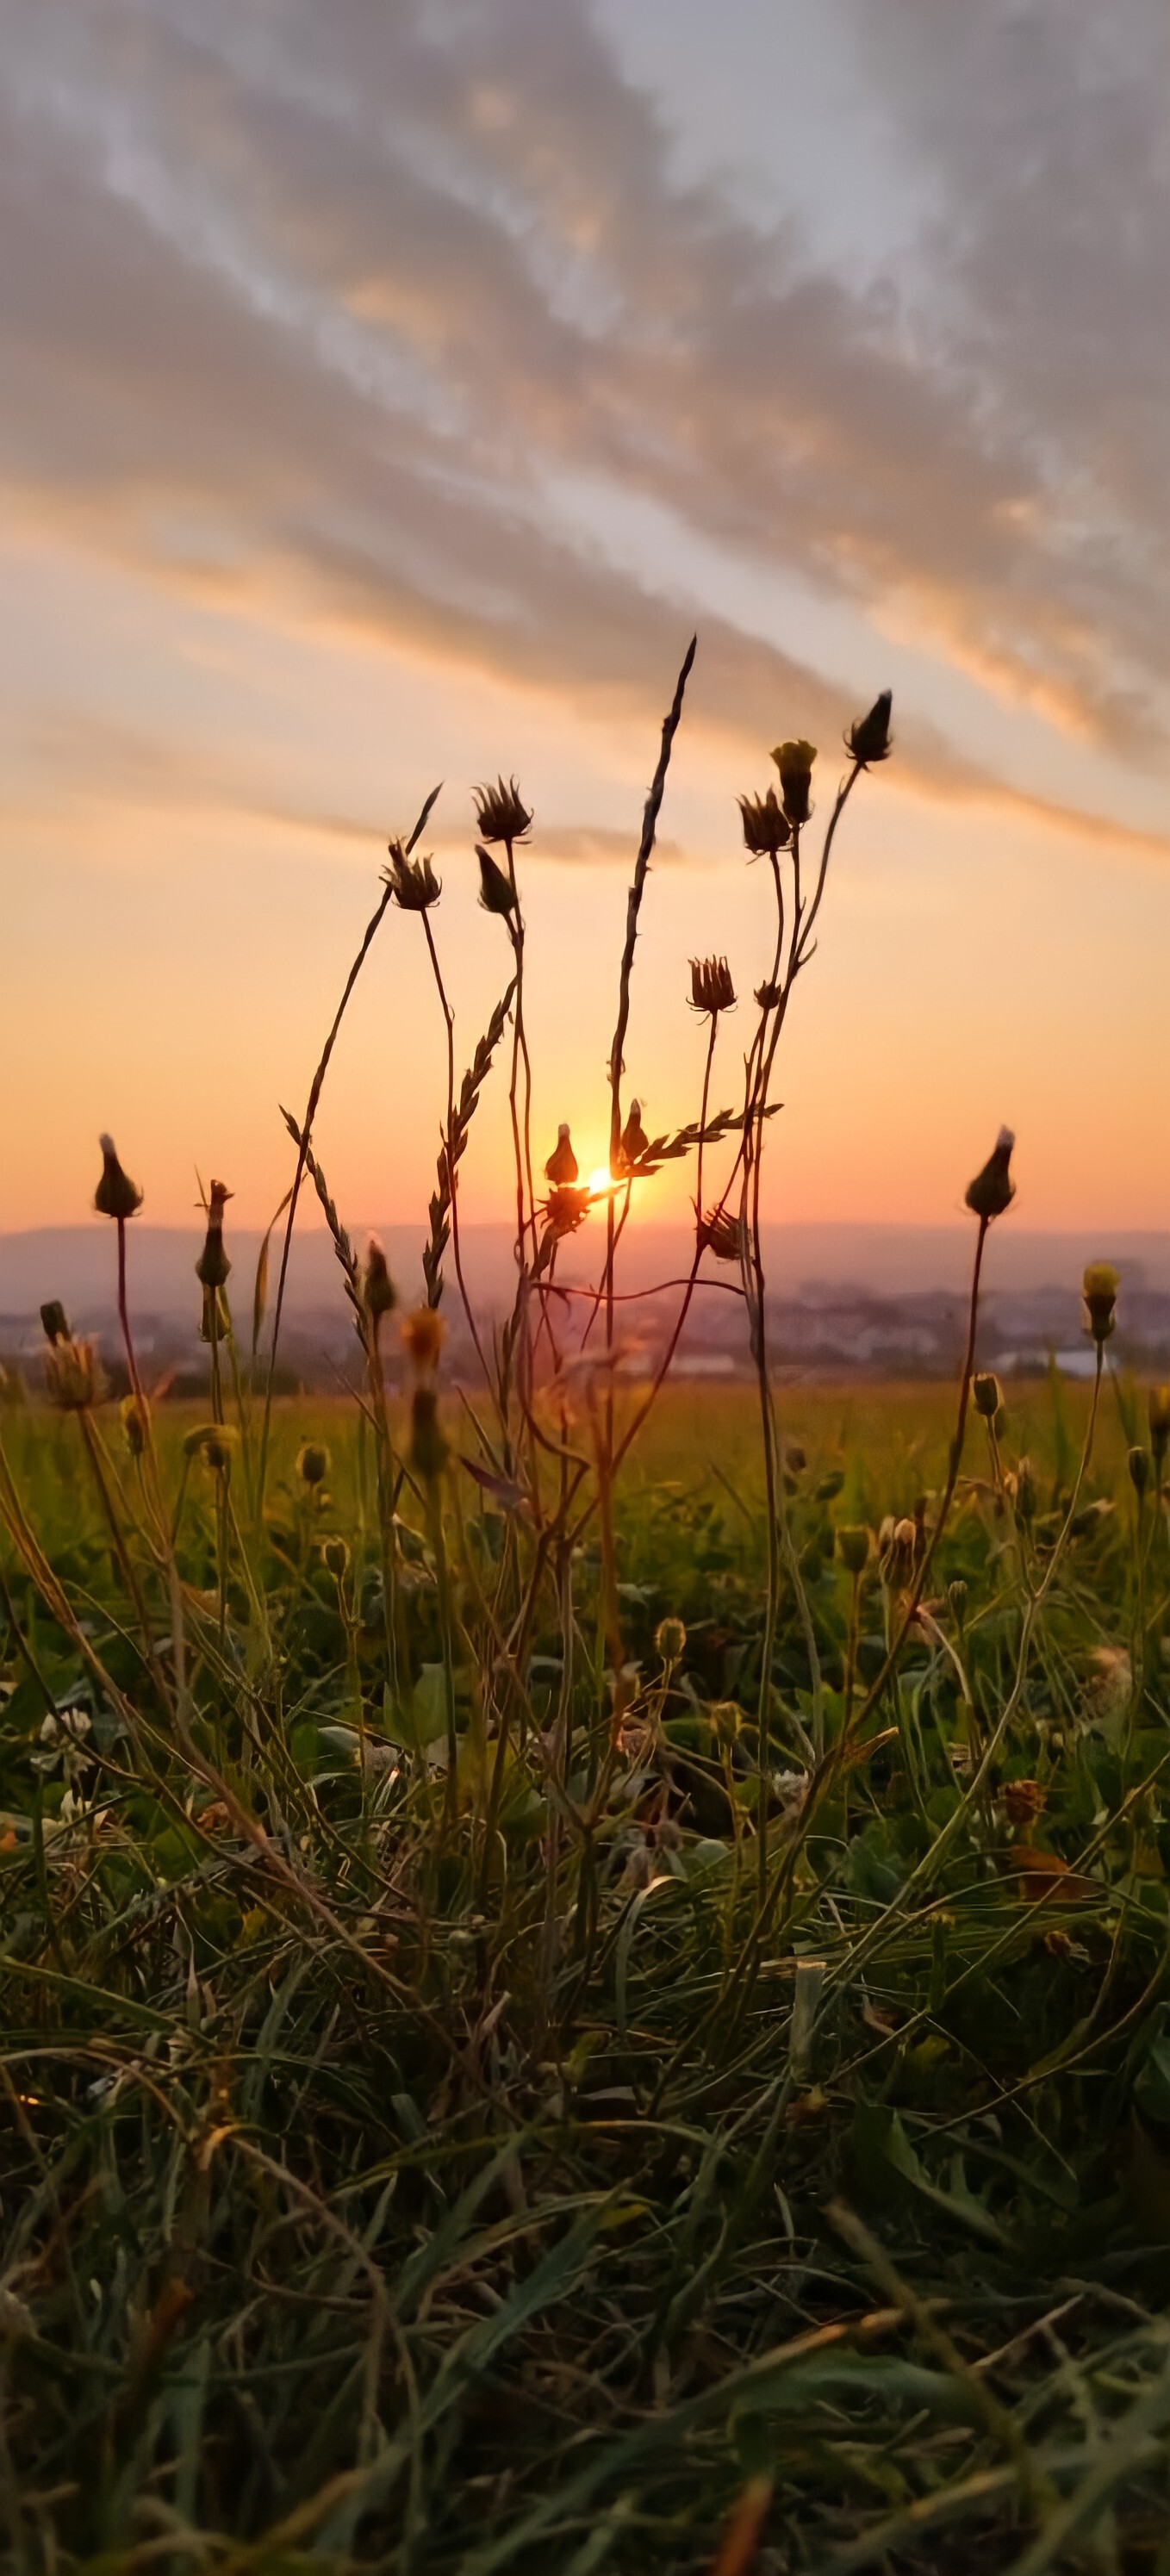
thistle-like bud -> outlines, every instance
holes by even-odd
[[[564,1185],[550,1189],[546,1205],[547,1223],[558,1239],[577,1230],[589,1212],[592,1197],[587,1186]]]
[[[678,1664],[685,1650],[687,1637],[685,1625],[679,1617],[667,1616],[660,1622],[655,1632],[654,1642],[655,1650],[666,1665]]]
[[[120,1163],[112,1138],[107,1133],[98,1137],[103,1159],[103,1170],[94,1197],[95,1210],[123,1223],[133,1217],[142,1203],[143,1193],[127,1174]]]
[[[1085,1328],[1100,1348],[1115,1329],[1115,1307],[1119,1284],[1119,1276],[1115,1268],[1107,1263],[1099,1262],[1087,1265],[1083,1278],[1083,1294],[1085,1310]]]
[[[1131,1481],[1139,1498],[1143,1498],[1148,1488],[1151,1466],[1150,1454],[1140,1445],[1134,1445],[1128,1452],[1128,1469]]]
[[[376,1343],[382,1318],[394,1309],[397,1303],[397,1295],[389,1273],[385,1252],[376,1239],[372,1238],[368,1242],[366,1263],[362,1283],[362,1291],[365,1308],[372,1325]]]
[[[227,1481],[230,1477],[233,1455],[238,1442],[238,1435],[231,1426],[213,1423],[199,1426],[185,1437],[184,1448],[186,1455],[199,1455],[213,1472]]]
[[[744,845],[753,857],[763,855],[776,856],[791,841],[791,825],[779,802],[774,787],[769,787],[764,796],[740,796],[737,800],[741,815]]]
[[[223,1245],[223,1220],[226,1201],[232,1194],[222,1182],[211,1180],[207,1227],[204,1247],[195,1266],[197,1278],[207,1291],[218,1291],[225,1286],[231,1270],[231,1263]]]
[[[446,1330],[445,1322],[436,1308],[424,1304],[404,1318],[400,1329],[403,1344],[415,1368],[421,1372],[430,1373],[436,1368],[442,1351]]]
[[[812,767],[817,755],[815,747],[802,738],[783,742],[774,749],[771,756],[779,770],[784,814],[795,829],[809,821]]]
[[[866,716],[854,722],[847,737],[847,746],[852,758],[860,768],[886,760],[890,751],[890,721],[893,693],[888,689],[881,692]]]
[[[893,1544],[895,1549],[905,1553],[912,1557],[915,1550],[918,1533],[915,1521],[906,1515],[896,1521],[893,1534]]]
[[[328,1571],[340,1583],[348,1572],[350,1561],[350,1550],[344,1538],[339,1535],[332,1535],[325,1540],[322,1549],[322,1559]]]
[[[690,959],[691,988],[691,1007],[700,1014],[715,1018],[720,1012],[734,1008],[736,999],[733,982],[726,957],[712,956],[705,959]]]
[[[841,1564],[852,1577],[859,1577],[864,1571],[869,1559],[871,1540],[869,1528],[863,1525],[843,1525],[836,1531],[836,1547]]]
[[[1001,1407],[1001,1391],[998,1379],[993,1371],[984,1371],[975,1373],[972,1384],[972,1391],[975,1408],[981,1417],[990,1422],[994,1420]]]
[[[448,1449],[438,1418],[438,1398],[431,1385],[420,1385],[415,1388],[412,1398],[409,1461],[412,1471],[428,1484],[433,1484],[441,1474],[447,1463]]]
[[[532,822],[532,812],[523,805],[514,776],[507,784],[501,775],[494,785],[480,786],[473,791],[476,810],[477,831],[485,842],[513,843],[526,835]]]
[[[437,902],[441,893],[441,881],[436,877],[430,856],[413,859],[407,855],[400,841],[396,840],[389,844],[389,864],[383,871],[383,880],[390,887],[393,899],[400,909],[423,912]]]
[[[1028,1526],[1034,1518],[1037,1506],[1037,1490],[1030,1458],[1025,1455],[1019,1459],[1016,1475],[1015,1511],[1018,1519]]]
[[[620,1140],[620,1149],[626,1167],[631,1167],[643,1158],[648,1150],[650,1141],[643,1128],[639,1101],[635,1098],[631,1101],[629,1113]]]
[[[781,997],[781,987],[776,981],[766,981],[754,990],[754,997],[760,1009],[766,1013],[775,1008]]]
[[[1014,1132],[1005,1126],[1000,1131],[991,1156],[969,1185],[965,1194],[965,1205],[982,1220],[989,1221],[1005,1213],[1015,1194],[1015,1186],[1010,1173],[1010,1162],[1015,1142]]]
[[[130,1455],[138,1460],[143,1454],[146,1446],[148,1423],[145,1404],[137,1395],[130,1393],[121,1401],[120,1416],[123,1432]]]
[[[963,1628],[968,1598],[968,1584],[961,1576],[952,1579],[947,1588],[949,1605],[957,1628],[961,1634]]]
[[[40,1316],[47,1340],[52,1344],[70,1338],[69,1327],[64,1308],[60,1301],[54,1300],[43,1304],[40,1309]]]
[[[304,1484],[312,1491],[323,1484],[330,1470],[330,1454],[325,1444],[310,1442],[302,1445],[297,1458],[297,1470]]]
[[[740,1222],[725,1208],[717,1206],[697,1218],[697,1243],[700,1250],[710,1250],[716,1259],[731,1262],[740,1261],[743,1240]]]
[[[1148,1398],[1148,1421],[1155,1460],[1163,1459],[1170,1440],[1170,1386],[1163,1385],[1150,1388]],[[42,1318],[46,1310],[42,1309]]]
[[[571,1184],[577,1181],[579,1174],[578,1160],[572,1147],[570,1127],[566,1121],[558,1125],[557,1143],[545,1164],[545,1174],[550,1183],[557,1187]]]
[[[743,1721],[743,1713],[737,1703],[730,1701],[722,1701],[711,1704],[708,1710],[708,1719],[715,1737],[724,1750],[730,1751],[735,1745],[740,1735]]]
[[[998,1792],[997,1802],[1010,1823],[1019,1829],[1028,1825],[1047,1807],[1047,1792],[1039,1782],[1029,1777],[1005,1783]]]
[[[516,910],[517,896],[507,876],[483,845],[476,843],[476,853],[480,870],[480,904],[487,912],[503,917],[513,914]]]
[[[45,1353],[46,1388],[50,1401],[63,1411],[85,1411],[96,1401],[102,1389],[102,1378],[93,1343],[64,1334],[53,1339]]]

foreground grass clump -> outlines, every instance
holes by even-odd
[[[691,998],[704,1029],[698,1117],[654,1140],[621,1097],[634,944],[685,668],[646,812],[619,979],[607,1186],[585,1190],[563,1129],[533,1189],[523,918],[514,856],[532,818],[504,782],[477,797],[481,898],[507,938],[511,979],[460,1088],[432,914],[435,871],[399,843],[300,1121],[269,1346],[262,1265],[249,1355],[233,1326],[224,1184],[211,1182],[197,1277],[209,1378],[200,1418],[153,1405],[135,1358],[128,1235],[141,1196],[107,1138],[96,1203],[112,1225],[128,1397],[103,1406],[97,1355],[45,1306],[47,1406],[10,1407],[0,1451],[0,1852],[4,2252],[0,2294],[0,2502],[8,2561],[21,2572],[382,2567],[392,2576],[767,2570],[1164,2569],[1170,2409],[1170,2042],[1166,2025],[1170,1394],[1106,1379],[1117,1279],[1098,1263],[1084,1281],[1095,1384],[1010,1405],[977,1361],[981,1264],[1012,1191],[1007,1134],[969,1187],[974,1266],[966,1360],[946,1423],[933,1396],[776,1409],[758,1186],[776,1052],[847,795],[888,747],[888,698],[857,726],[816,867],[801,863],[814,753],[802,740],[777,748],[781,793],[741,800],[746,844],[772,866],[777,916],[736,1112],[709,1113],[709,1080],[732,981],[723,958],[695,961]],[[388,905],[419,916],[452,1046],[422,1307],[402,1323],[404,1394],[387,1366],[396,1299],[377,1246],[358,1262],[316,1159],[312,1124],[348,994]],[[299,1183],[308,1176],[326,1213],[357,1332],[353,1405],[301,1410],[272,1402],[279,1312]],[[643,1387],[621,1375],[620,1247],[636,1179],[695,1156],[695,1259],[671,1335]],[[508,1029],[517,1200],[515,1308],[493,1337],[460,1271],[456,1182],[477,1102]],[[668,1366],[708,1260],[731,1271],[754,1369],[751,1414],[671,1392]],[[483,1381],[457,1392],[444,1381],[441,1301],[449,1249]],[[557,1247],[594,1215],[605,1242],[592,1292],[557,1287]],[[701,1166],[729,1162],[713,1202]]]

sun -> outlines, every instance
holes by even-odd
[[[588,1187],[591,1197],[607,1196],[615,1186],[608,1164],[596,1167],[588,1176]]]

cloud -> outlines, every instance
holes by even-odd
[[[1162,747],[1158,459],[1147,406],[1167,363],[1148,321],[1155,284],[1141,222],[1158,186],[1141,50],[1111,73],[1087,0],[970,13],[956,0],[884,0],[857,18],[907,148],[939,158],[942,217],[898,295],[817,268],[797,227],[752,228],[713,187],[678,183],[663,122],[626,79],[580,0],[398,0],[277,0],[260,12],[210,0],[97,0],[85,12],[37,12],[0,0],[9,85],[0,123],[0,476],[11,502],[186,587],[222,597],[293,593],[403,647],[504,675],[596,711],[659,710],[688,630],[688,581],[664,558],[654,584],[589,547],[548,498],[558,476],[592,475],[662,506],[721,547],[870,609],[903,607],[982,683],[1083,737],[1145,755]],[[831,742],[854,709],[803,660],[708,612],[693,697],[700,721],[768,743],[780,724]],[[902,713],[899,743],[909,775],[943,792],[993,786],[937,729]]]

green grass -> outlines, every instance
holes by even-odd
[[[1034,1459],[1037,1512],[1025,1528],[994,1495],[979,1421],[919,1631],[805,1829],[791,1800],[813,1704],[807,1645],[790,1591],[781,1606],[772,1725],[773,1904],[755,1914],[755,1717],[766,1555],[748,1398],[682,1387],[663,1401],[617,1515],[621,1635],[639,1686],[602,1800],[609,1704],[592,1539],[580,1563],[566,1751],[550,1768],[564,1641],[544,1599],[485,1864],[490,1741],[460,1649],[458,1813],[446,1805],[438,1590],[424,1513],[404,1499],[411,1704],[386,1708],[372,1443],[341,1405],[278,1408],[265,1530],[246,1525],[217,1600],[219,1479],[195,1459],[177,1545],[186,1601],[190,1741],[167,1736],[76,1419],[10,1407],[4,1437],[13,1480],[80,1629],[53,1617],[11,1543],[3,1672],[3,2505],[14,2570],[380,2565],[393,2573],[702,2569],[742,2514],[743,2569],[1165,2568],[1170,2379],[1170,2039],[1166,2027],[1167,1521],[1151,1496],[1139,1519],[1112,1397],[1076,1520],[1019,1670],[1023,1607],[1051,1562],[1088,1403],[1083,1390],[1013,1396],[1003,1454]],[[823,1670],[828,1745],[842,1730],[851,1585],[833,1552],[834,1526],[908,1512],[943,1480],[953,1398],[885,1388],[785,1397],[781,1439],[806,1451],[787,1500]],[[97,1413],[155,1634],[168,1641],[166,1591],[116,1417]],[[467,1569],[506,1588],[507,1523],[461,1478]],[[1024,1778],[1045,1793],[1027,1842],[1070,1864],[1076,1902],[1019,1861],[1005,1789]],[[860,1593],[859,1690],[877,1674],[897,1586],[872,1559]],[[161,1479],[174,1500],[190,1414],[157,1418]],[[455,1568],[457,1634],[487,1653],[469,1572]],[[319,1436],[332,1452],[322,1500],[296,1474],[300,1443]],[[90,1718],[83,1737],[45,1742],[46,1695]],[[686,1621],[686,1650],[667,1675],[653,1638],[664,1614]],[[320,1544],[333,1533],[353,1551],[340,1596]],[[978,1796],[970,1784],[1014,1691],[1014,1710]],[[1135,1659],[1132,1695],[1096,1660],[1101,1648]]]

